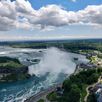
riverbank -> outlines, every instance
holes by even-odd
[[[48,94],[54,91],[59,87],[62,88],[63,82],[62,83],[54,85],[50,87],[49,88],[42,91],[32,96],[24,101],[25,102],[37,102],[41,99],[43,99],[47,100],[46,97]],[[77,64],[74,72],[74,73],[70,75],[74,75],[78,73],[79,71],[79,66]],[[68,75],[68,77],[69,77],[69,76]],[[48,100],[48,102],[49,102],[49,101]]]
[[[40,99],[44,99],[48,94],[56,90],[57,87],[62,87],[62,83],[58,84],[57,84],[53,86],[49,87],[49,88],[38,93],[26,100],[23,102],[36,102],[40,100]]]
[[[35,61],[35,59],[40,59],[40,60],[39,64],[34,64],[33,62],[30,68],[29,66],[29,75],[31,72],[31,76],[32,74],[35,75],[33,74],[37,75],[33,77],[33,76],[27,80],[16,81],[14,82],[9,83],[5,83],[0,86],[0,100],[3,101],[1,102],[10,100],[17,101],[22,101],[28,97],[28,98],[33,95],[39,92],[39,91],[47,88],[54,85],[54,83],[58,83],[63,82],[67,75],[66,73],[69,73],[69,75],[74,72],[76,66],[76,62],[78,61],[78,63],[86,62],[86,57],[81,55],[68,52],[60,50],[61,49],[55,48],[49,48],[45,50],[41,49],[39,50],[33,49],[29,49],[9,48],[3,48],[5,49],[1,49],[2,54],[0,55],[3,56],[10,56],[11,58],[15,58],[19,59],[19,60],[23,65],[27,65],[31,62]],[[77,56],[79,60],[74,59],[77,58]],[[50,73],[46,73],[46,71],[48,72]],[[57,56],[57,60],[56,58]],[[63,69],[63,73],[62,71]],[[57,75],[57,79],[56,77]],[[55,73],[56,72],[58,73]]]
[[[0,82],[11,82],[25,79],[29,77],[28,72],[28,67],[21,64],[18,59],[14,58],[6,57],[0,57]]]
[[[76,102],[79,102],[78,100],[80,100],[80,102],[87,102],[87,98],[89,94],[88,93],[88,89],[90,86],[94,86],[95,84],[93,83],[97,83],[97,81],[99,78],[101,74],[102,70],[101,71],[97,71],[97,69],[87,69],[89,70],[78,72],[80,73],[74,74],[76,73],[71,74],[71,76],[64,81],[64,83],[60,84],[50,87],[50,88],[40,92],[37,94],[26,100],[25,102],[37,102],[41,99],[47,100],[46,97],[48,94],[54,91],[56,92],[57,87],[61,87],[62,89],[62,84],[63,84],[63,89],[65,90],[61,98],[61,99],[65,98],[65,100],[68,98],[68,99],[69,100],[68,96],[67,97],[67,98],[66,98],[64,94],[66,94],[67,91],[68,95],[70,95],[71,94],[70,91],[74,94],[74,96],[77,100]],[[71,99],[73,97],[70,97],[70,100],[71,101],[65,101],[65,102],[72,102]],[[44,101],[47,102],[51,102],[49,101]],[[76,93],[73,93],[74,91]],[[74,89],[72,88],[76,88]],[[73,90],[73,92],[71,91]],[[78,98],[77,96],[78,94]],[[95,80],[92,80],[93,79]]]

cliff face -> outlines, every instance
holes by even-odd
[[[28,74],[28,67],[23,67],[19,68],[13,68],[15,69],[9,68],[0,68],[0,82],[12,82],[22,80],[27,79],[31,76]]]
[[[30,75],[28,73],[28,67],[21,64],[18,59],[6,57],[0,57],[0,82],[10,82],[14,81],[23,80],[30,77]]]
[[[10,67],[6,68],[0,67],[0,74],[8,74],[9,73],[14,74],[23,73],[21,74],[26,73],[28,72],[28,67],[15,68],[8,68]]]

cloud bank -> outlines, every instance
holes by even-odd
[[[43,29],[49,27],[59,27],[69,25],[79,24],[95,26],[100,27],[102,27],[102,5],[91,5],[86,7],[85,9],[81,10],[74,12],[76,11],[68,11],[62,7],[58,5],[49,5],[39,8],[41,9],[36,10],[32,7],[29,1],[21,0],[12,1],[12,2],[9,0],[1,0],[0,3],[0,31],[3,31],[15,29],[36,29],[34,28]]]

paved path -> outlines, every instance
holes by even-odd
[[[46,96],[53,91],[56,91],[54,90],[58,87],[62,87],[62,84],[58,84],[58,85],[53,86],[45,90],[40,92],[37,94],[26,100],[24,101],[27,102],[36,102],[41,99],[46,99]],[[46,102],[49,102],[47,99]]]
[[[84,99],[84,102],[88,102],[87,101],[89,94],[90,94],[88,89],[91,87],[95,87],[96,84],[100,82],[99,81],[101,78],[101,76],[99,77],[97,82],[93,84],[88,86],[86,89],[87,94]]]
[[[89,94],[90,94],[88,89],[91,87],[93,87],[97,84],[95,83],[93,84],[88,86],[86,89],[87,94],[84,99],[84,102],[88,102],[87,101]]]

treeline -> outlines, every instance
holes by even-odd
[[[86,50],[98,50],[102,51],[102,40],[100,39],[94,39],[90,40],[69,40],[55,41],[47,41],[33,42],[35,41],[28,42],[30,41],[26,42],[9,42],[1,43],[0,45],[5,45],[15,47],[30,48],[39,48],[40,49],[41,48],[45,48],[53,46],[57,47],[62,48],[62,47],[68,50],[73,50],[71,51],[76,50],[81,50],[79,49]]]
[[[10,61],[12,61],[20,64],[19,60],[15,58],[5,57],[7,56],[3,57],[0,57],[0,63],[6,63]]]
[[[78,42],[70,42],[72,43],[68,42],[60,43],[59,42],[53,43],[36,43],[28,44],[30,43],[26,44],[23,44],[25,43],[18,45],[12,45],[12,47],[17,47],[30,48],[34,48],[38,49],[43,48],[54,47],[63,48],[64,49],[73,51],[78,50],[97,50],[102,51],[102,41],[101,43],[97,42],[85,42],[82,41]]]
[[[86,86],[90,85],[97,82],[98,79],[101,74],[102,70],[101,68],[97,69],[96,71],[96,69],[84,71],[81,72],[76,75],[72,75],[67,79],[64,81],[63,86],[64,91],[62,96],[58,99],[58,102],[80,102],[81,99],[81,102],[84,102],[84,98],[86,94],[86,93],[85,89],[86,91]],[[90,102],[92,101],[87,101]]]

